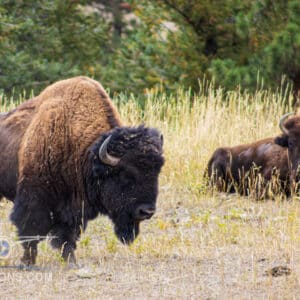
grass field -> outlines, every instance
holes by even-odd
[[[121,245],[114,236],[111,224],[107,218],[101,217],[90,223],[78,244],[77,258],[81,268],[77,270],[66,270],[56,251],[52,250],[46,240],[39,245],[38,270],[24,271],[8,267],[18,264],[22,251],[21,247],[16,241],[15,229],[7,220],[12,205],[4,201],[0,203],[1,228],[0,233],[14,245],[8,258],[0,261],[0,298],[59,298],[150,299],[300,299],[300,238],[299,199],[282,200],[280,196],[274,200],[259,201],[249,198],[218,193],[207,188],[203,175],[207,163],[214,149],[223,145],[234,145],[280,134],[278,123],[280,116],[291,109],[289,104],[283,104],[284,92],[274,94],[260,90],[254,95],[235,92],[225,94],[222,90],[214,91],[208,86],[195,96],[180,91],[174,96],[167,96],[150,93],[143,109],[134,98],[120,96],[116,98],[122,118],[129,125],[144,124],[158,128],[164,133],[164,150],[166,162],[160,177],[160,191],[157,214],[150,220],[142,223],[140,235],[134,244],[128,247]]]

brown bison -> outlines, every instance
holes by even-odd
[[[288,158],[286,149],[276,144],[273,138],[267,138],[250,144],[246,144],[233,147],[225,147],[219,148],[215,151],[208,164],[208,173],[210,184],[215,185],[219,191],[230,192],[237,192],[243,195],[248,195],[254,191],[257,198],[261,198],[267,196],[269,188],[274,192],[280,192],[289,193],[289,184],[288,186],[289,173]]]
[[[158,192],[158,177],[164,161],[162,154],[162,136],[157,130],[144,127],[123,127],[118,114],[107,94],[99,83],[86,77],[76,77],[71,79],[60,81],[48,87],[38,96],[22,104],[15,109],[0,116],[0,194],[15,203],[10,217],[18,230],[18,234],[24,248],[23,264],[35,264],[37,253],[37,243],[49,233],[52,237],[52,246],[61,249],[63,259],[75,264],[74,250],[81,231],[85,229],[88,221],[97,217],[99,213],[108,216],[114,224],[115,233],[123,243],[131,243],[139,233],[139,225],[142,220],[151,218],[155,211]]]

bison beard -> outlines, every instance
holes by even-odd
[[[121,242],[125,244],[128,244],[132,243],[139,233],[139,221],[135,221],[131,218],[125,214],[121,216],[114,220],[115,228],[115,233]]]
[[[117,112],[100,84],[86,77],[78,77],[56,83],[45,90],[39,96],[24,103],[14,110],[0,118],[0,158],[3,163],[0,167],[0,194],[15,202],[11,217],[18,230],[18,234],[24,248],[23,263],[27,265],[35,263],[37,254],[37,243],[49,233],[52,237],[51,245],[60,250],[65,261],[75,262],[76,242],[89,221],[101,214],[107,215],[114,223],[116,236],[124,243],[131,243],[138,235],[140,222],[151,217],[155,211],[158,188],[158,176],[164,161],[162,154],[162,136],[157,130],[141,126],[131,128],[122,126]]]

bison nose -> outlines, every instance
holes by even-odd
[[[144,204],[142,205],[140,205],[135,211],[135,219],[138,220],[142,221],[140,220],[150,219],[153,215],[155,212],[155,207],[151,206],[153,205]]]

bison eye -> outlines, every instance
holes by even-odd
[[[290,148],[295,147],[296,143],[294,139],[289,139],[288,142],[288,147]]]

